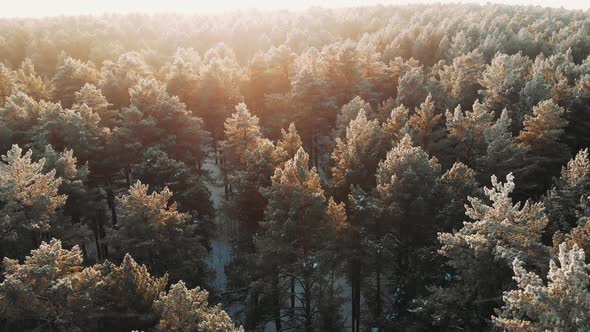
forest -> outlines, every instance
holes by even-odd
[[[500,5],[432,4],[266,12],[247,10],[216,14],[118,14],[0,19],[0,269],[0,331],[488,331],[590,331],[590,239],[590,11]]]

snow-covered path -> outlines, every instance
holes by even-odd
[[[215,231],[211,240],[212,249],[208,258],[208,264],[215,272],[215,276],[210,285],[216,290],[225,290],[227,284],[227,280],[225,272],[225,266],[230,263],[231,255],[231,240],[230,235],[231,229],[227,229],[231,223],[227,218],[222,207],[224,203],[224,194],[223,175],[219,165],[215,163],[215,153],[212,149],[208,149],[207,157],[203,165],[203,169],[209,172],[209,176],[206,182],[206,184],[211,193],[211,197],[215,211],[215,217],[214,221],[216,225]]]

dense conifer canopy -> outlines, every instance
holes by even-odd
[[[0,331],[368,331],[584,331],[589,330],[590,174],[590,12],[525,6],[432,4],[266,12],[254,10],[213,15],[143,14],[10,19],[0,19],[0,298]]]

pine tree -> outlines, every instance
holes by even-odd
[[[73,108],[79,107],[83,104],[85,104],[93,110],[101,119],[101,126],[113,129],[119,123],[118,119],[119,115],[117,111],[111,109],[112,104],[108,102],[106,98],[103,96],[101,91],[91,83],[86,83],[79,91],[75,92],[75,102]]]
[[[66,200],[66,195],[59,195],[58,190],[62,180],[55,177],[55,169],[44,174],[43,167],[46,160],[42,159],[37,162],[32,161],[32,151],[30,150],[23,154],[23,150],[17,145],[13,145],[12,149],[2,156],[2,161],[0,165],[0,196],[3,238],[19,242],[19,247],[26,247],[24,236],[26,235],[33,239],[33,246],[38,245],[44,233],[50,230],[57,210],[64,205]],[[18,254],[23,254],[17,250]]]
[[[469,198],[472,207],[466,207],[466,215],[471,218],[474,222],[466,222],[461,230],[452,234],[440,234],[439,239],[443,245],[442,251],[446,252],[461,246],[462,241],[471,245],[474,251],[487,251],[491,250],[494,256],[510,261],[515,258],[526,259],[530,263],[530,258],[522,255],[529,255],[542,248],[540,241],[540,235],[548,221],[544,211],[543,203],[532,203],[528,201],[521,207],[520,203],[513,204],[509,194],[513,192],[515,185],[513,181],[514,177],[510,174],[506,176],[507,183],[498,182],[496,177],[492,176],[492,188],[484,188],[485,194],[493,204],[491,206],[487,205],[481,200],[477,198]],[[486,237],[482,239],[473,238],[471,242],[467,237],[475,234]],[[510,223],[504,223],[506,219]]]
[[[447,110],[446,115],[446,124],[451,142],[455,144],[455,151],[457,158],[468,166],[474,167],[477,158],[484,155],[486,149],[486,145],[484,132],[492,125],[493,115],[477,100],[473,105],[473,110],[463,112],[460,106],[457,106],[453,113]]]
[[[365,292],[370,311],[371,319],[382,324],[386,323],[383,316],[384,310],[406,311],[410,299],[416,296],[425,265],[424,257],[419,253],[422,246],[435,236],[433,224],[435,208],[431,203],[436,195],[436,182],[440,175],[440,167],[435,158],[431,158],[419,147],[413,146],[410,136],[406,135],[398,144],[387,153],[386,159],[380,162],[376,172],[377,186],[373,193],[368,194],[356,188],[349,197],[352,214],[351,224],[356,227],[359,237],[357,247],[362,246],[363,257],[361,262],[350,263],[371,281]],[[396,301],[386,306],[384,294],[399,287],[400,296]]]
[[[150,147],[142,155],[139,162],[133,165],[132,172],[135,178],[151,187],[154,191],[160,191],[167,187],[173,192],[173,200],[178,203],[178,207],[179,211],[187,213],[202,219],[213,215],[213,206],[211,200],[211,194],[204,182],[204,176],[198,173],[196,169],[188,166],[184,163],[173,159],[165,152],[155,147]]]
[[[567,121],[561,117],[566,111],[557,105],[552,101],[547,100],[540,103],[533,109],[532,115],[526,116],[524,122],[524,127],[517,139],[519,144],[532,150],[537,151],[544,147],[555,145],[563,133],[563,128],[567,125]]]
[[[437,114],[432,99],[432,95],[429,94],[425,101],[421,103],[419,109],[418,107],[408,121],[409,127],[413,129],[415,133],[415,137],[414,141],[427,153],[432,154],[433,150],[437,150],[436,143],[438,143],[445,133],[440,123],[443,114]]]
[[[401,106],[402,104],[409,109],[413,109],[419,106],[422,101],[426,99],[427,95],[425,80],[424,70],[422,66],[418,67],[412,67],[407,70],[404,75],[399,78],[396,103]]]
[[[267,199],[263,194],[263,188],[269,187],[272,183],[271,178],[277,168],[281,168],[289,157],[284,149],[274,145],[272,141],[262,137],[253,148],[246,150],[243,160],[243,169],[233,174],[231,180],[235,187],[235,196],[232,201],[236,219],[239,223],[239,230],[235,244],[232,250],[235,254],[230,266],[226,267],[226,274],[232,285],[257,285],[257,279],[265,277],[265,269],[260,269],[257,260],[254,243],[255,235],[261,231],[260,223],[264,218],[264,212],[267,205]],[[260,322],[263,304],[258,302],[259,296],[264,298],[265,287],[260,288],[256,286],[251,289],[246,302],[245,325],[249,328],[253,328]],[[233,214],[229,218],[234,218]]]
[[[513,131],[522,130],[523,122],[526,115],[531,115],[533,108],[543,101],[551,99],[551,88],[545,80],[542,74],[538,73],[534,73],[531,80],[526,83],[526,84],[519,94],[519,104],[516,112],[510,112],[513,119]]]
[[[282,138],[277,141],[277,147],[282,148],[287,154],[291,159],[302,145],[302,141],[293,122],[289,126],[287,131],[281,129]]]
[[[532,187],[526,188],[529,194],[538,195],[549,188],[551,177],[557,175],[560,167],[569,157],[569,150],[566,145],[560,142],[561,137],[567,124],[566,120],[561,117],[566,110],[549,100],[540,103],[534,108],[532,115],[525,116],[524,124],[524,128],[516,138],[516,142],[519,147],[527,150],[525,155],[528,162],[530,163],[527,171],[523,177],[523,182]]]
[[[114,138],[117,142],[123,148],[128,165],[133,164],[146,148],[153,146],[158,146],[174,159],[181,161],[190,166],[200,166],[204,157],[203,146],[208,135],[200,118],[194,116],[187,111],[185,105],[180,102],[178,98],[169,96],[155,79],[141,79],[138,84],[129,90],[131,97],[131,105],[122,111],[123,126],[114,132]]]
[[[428,303],[433,306],[434,314],[441,322],[451,320],[460,326],[479,329],[485,328],[486,324],[481,317],[489,317],[492,313],[493,308],[497,307],[500,294],[510,282],[509,265],[516,257],[541,271],[545,266],[543,262],[547,254],[547,249],[541,242],[541,237],[548,222],[542,203],[533,203],[528,201],[523,205],[519,203],[514,204],[509,196],[515,189],[512,173],[506,177],[506,183],[498,182],[496,177],[492,176],[492,187],[483,189],[491,205],[478,198],[469,197],[470,206],[466,206],[466,215],[473,221],[465,221],[461,229],[452,233],[439,233],[438,238],[442,246],[439,252],[448,259],[448,281],[446,287],[435,287]]]
[[[487,146],[485,154],[477,159],[477,164],[481,181],[489,179],[492,175],[496,175],[500,177],[505,177],[508,173],[513,172],[518,173],[524,164],[524,154],[525,150],[515,144],[514,139],[510,130],[511,120],[508,109],[504,109],[500,116],[492,126],[484,129],[484,139]]]
[[[575,246],[569,251],[564,243],[559,246],[558,264],[554,261],[550,261],[550,269],[547,276],[548,281],[546,286],[541,277],[534,273],[526,270],[522,261],[515,259],[513,263],[514,279],[518,285],[518,289],[505,292],[503,297],[505,304],[492,319],[495,325],[507,331],[536,331],[547,330],[563,332],[568,331],[585,331],[590,323],[590,317],[588,313],[590,309],[589,275],[590,265],[586,264],[584,251]]]
[[[581,197],[578,206],[576,206],[576,216],[578,219],[574,227],[567,233],[563,231],[559,230],[553,233],[553,243],[552,254],[555,254],[559,252],[559,246],[564,242],[570,250],[575,245],[584,250],[586,254],[590,253],[590,224],[588,221],[590,214],[590,199],[587,197]],[[550,231],[556,228],[555,225],[551,225]]]
[[[538,56],[533,64],[532,69],[533,74],[540,74],[550,89],[547,99],[551,99],[557,104],[567,109],[569,108],[574,98],[574,79],[578,74],[572,56],[571,50],[552,55],[547,59],[542,55]]]
[[[434,235],[433,223],[435,207],[427,202],[433,202],[437,191],[436,182],[440,175],[440,167],[435,157],[431,158],[419,147],[413,146],[410,136],[405,136],[393,149],[388,152],[385,160],[380,163],[377,172],[377,191],[379,204],[384,211],[384,224],[377,226],[378,241],[392,252],[400,252],[393,255],[398,269],[403,271],[397,282],[400,287],[404,287],[405,297],[397,303],[397,308],[403,308],[414,295],[417,279],[416,281],[414,273],[420,276],[421,260],[417,251],[420,246],[428,242]],[[392,242],[385,234],[392,231],[396,240]],[[380,311],[378,302],[376,312]],[[381,258],[383,253],[378,253]]]
[[[470,107],[478,98],[478,90],[482,88],[478,81],[482,78],[482,74],[485,68],[485,63],[482,54],[478,51],[474,51],[454,58],[451,65],[446,65],[439,71],[440,81],[442,85],[452,99],[454,104],[458,104],[465,108]]]
[[[258,224],[263,218],[267,200],[262,193],[262,189],[270,186],[272,182],[271,178],[274,173],[276,168],[281,167],[290,157],[284,147],[289,147],[295,141],[293,136],[289,136],[292,138],[286,138],[282,147],[279,142],[276,147],[270,140],[263,138],[257,140],[256,146],[252,147],[245,151],[242,159],[243,163],[242,169],[231,175],[231,181],[235,186],[236,195],[234,201],[241,227],[240,232],[240,239],[246,242],[247,247],[251,247],[252,236],[258,231]],[[289,131],[288,135],[296,134],[296,132]]]
[[[7,68],[4,64],[0,63],[0,107],[4,107],[5,102],[7,98],[15,92],[16,92],[16,87],[15,76],[14,72]]]
[[[199,89],[196,94],[198,97],[197,115],[201,117],[209,130],[212,134],[215,145],[221,139],[224,127],[224,121],[231,113],[235,105],[243,101],[239,86],[243,74],[235,59],[227,57],[221,58],[210,54],[211,59],[207,59],[207,53],[205,56],[205,62],[201,67],[199,73]]]
[[[364,110],[365,114],[371,118],[373,111],[370,104],[364,101],[361,97],[357,96],[346,104],[342,106],[339,113],[336,118],[336,122],[334,132],[334,137],[337,138],[337,137],[344,138],[346,133],[346,130],[352,120],[356,119],[361,110]]]
[[[225,140],[220,143],[223,152],[224,160],[224,168],[228,173],[242,169],[242,160],[246,150],[253,148],[261,137],[258,117],[252,115],[244,103],[241,103],[235,107],[236,110],[231,117],[227,118],[224,124],[225,130]]]
[[[24,147],[30,145],[33,140],[34,128],[41,123],[41,116],[44,114],[53,114],[61,109],[59,104],[48,103],[43,101],[38,102],[21,91],[12,95],[6,100],[4,108],[0,110],[0,130],[3,140],[0,144],[0,151],[4,152],[10,149],[10,144],[17,144]]]
[[[44,151],[45,146],[49,144],[59,151],[66,149],[72,149],[77,157],[83,162],[90,162],[93,166],[99,162],[104,156],[104,150],[106,146],[111,138],[111,131],[107,128],[102,127],[100,123],[101,119],[89,106],[83,104],[72,109],[62,109],[59,107],[52,112],[45,111],[40,117],[40,124],[33,129],[35,133],[33,137],[34,141],[33,146],[37,151]]]
[[[368,120],[364,109],[361,109],[355,119],[351,121],[346,129],[346,136],[343,140],[340,137],[336,138],[336,146],[331,156],[333,164],[331,169],[333,185],[338,199],[342,200],[346,197],[351,185],[360,186],[366,190],[375,186],[375,174],[379,161],[383,156],[382,150],[383,138],[380,123],[376,120]]]
[[[300,130],[304,148],[309,152],[313,163],[317,168],[319,157],[319,149],[317,141],[322,128],[328,128],[334,124],[336,115],[337,105],[336,96],[329,93],[329,83],[322,77],[320,59],[316,49],[312,48],[298,58],[295,74],[291,83],[292,85],[291,90],[292,100],[295,111],[292,118]]]
[[[437,228],[446,231],[451,231],[460,227],[462,218],[464,218],[464,207],[468,202],[468,197],[476,197],[480,195],[480,191],[479,184],[476,179],[476,172],[458,161],[448,170],[444,173],[438,181],[437,186],[441,191],[438,200],[442,202],[441,207],[437,214]]]
[[[544,199],[544,203],[547,209],[547,213],[551,222],[550,229],[554,231],[559,230],[567,232],[577,225],[578,219],[576,211],[580,204],[580,198],[590,196],[590,160],[588,154],[588,150],[585,149],[578,152],[574,159],[568,162],[566,167],[562,167],[560,178],[554,180],[554,185],[547,193]]]
[[[199,288],[187,289],[184,283],[181,281],[170,287],[169,291],[154,302],[154,308],[160,317],[159,323],[156,327],[156,331],[177,331],[181,332],[200,331],[219,331],[236,332],[243,331],[242,327],[237,329],[228,314],[219,306],[213,307],[209,307],[207,300],[208,292]]]
[[[579,78],[576,84],[574,94],[575,98],[572,105],[566,114],[569,123],[564,137],[567,143],[574,151],[582,149],[590,146],[590,141],[586,134],[589,130],[590,120],[588,114],[590,114],[590,70],[589,73]]]
[[[327,235],[331,226],[325,215],[326,201],[319,177],[315,168],[309,169],[309,155],[300,147],[293,159],[286,162],[283,168],[277,168],[272,178],[272,184],[263,193],[268,202],[261,225],[262,229],[255,238],[255,243],[263,279],[268,286],[269,296],[272,301],[269,309],[278,331],[282,328],[281,311],[285,299],[281,287],[284,274],[291,280],[291,311],[295,306],[295,282],[299,284],[303,311],[297,313],[300,328],[310,332],[317,314],[316,309],[320,299],[318,291],[321,287],[323,277],[320,272],[327,263],[326,258]]]
[[[321,76],[326,82],[328,95],[335,99],[336,106],[339,106],[344,104],[355,96],[360,94],[364,91],[371,91],[370,87],[366,85],[370,83],[362,77],[360,66],[359,57],[355,42],[348,40],[340,42],[333,43],[323,47],[321,53]]]
[[[128,52],[119,56],[115,63],[109,60],[105,62],[101,69],[101,78],[99,85],[103,94],[108,101],[112,103],[115,109],[121,109],[130,105],[130,97],[129,90],[133,87],[143,78],[148,78],[151,74],[148,66],[139,54],[134,52]]]
[[[197,52],[192,49],[181,49],[183,48],[177,50],[173,57],[171,62],[166,69],[166,92],[172,96],[177,96],[187,107],[187,109],[196,115],[197,114],[197,98],[196,94],[199,88],[198,70],[200,63],[200,58]]]
[[[398,106],[392,110],[389,116],[386,120],[382,125],[383,130],[388,139],[395,143],[401,140],[405,135],[410,133],[410,130],[408,122],[409,120],[409,110],[404,106]]]
[[[21,64],[20,68],[16,72],[16,77],[17,89],[37,101],[45,100],[49,101],[50,99],[52,87],[50,83],[46,81],[36,73],[34,66],[31,60],[27,57]]]
[[[496,114],[500,113],[504,108],[514,110],[519,98],[519,93],[524,87],[530,74],[530,69],[532,64],[529,58],[519,53],[511,55],[497,53],[492,60],[483,73],[483,77],[479,81],[483,88],[479,93],[484,96],[484,102],[487,109]]]
[[[277,97],[281,99],[288,99],[288,95],[291,85],[291,78],[293,74],[295,55],[289,47],[284,44],[278,47],[272,46],[266,53],[260,52],[256,53],[250,60],[248,67],[248,81],[244,83],[242,89],[244,93],[245,102],[254,110],[255,114],[259,117],[264,128],[267,129],[272,136],[280,129],[285,114],[277,114],[277,109],[271,106],[268,100]]]
[[[382,55],[378,50],[378,45],[367,38],[363,38],[357,43],[357,48],[359,67],[360,72],[363,78],[368,82],[362,85],[364,89],[360,92],[371,104],[375,105],[382,101],[392,97],[395,92],[392,88],[397,82],[398,78],[396,72],[390,69],[388,65],[383,62]]]
[[[53,240],[49,243],[43,242],[38,249],[31,251],[31,255],[26,257],[21,265],[17,259],[4,258],[4,280],[0,285],[0,311],[2,318],[14,321],[31,319],[48,322],[65,328],[71,320],[77,319],[73,311],[74,307],[70,308],[71,303],[82,304],[85,297],[92,293],[91,289],[75,289],[73,288],[97,278],[90,273],[86,276],[79,272],[82,268],[82,257],[81,250],[76,246],[72,250],[62,249],[60,240]],[[72,283],[75,273],[80,277],[77,285]],[[83,280],[84,276],[90,280]]]
[[[0,315],[8,329],[38,328],[47,325],[54,329],[69,330],[101,331],[105,329],[160,330],[191,331],[241,331],[241,328],[235,328],[228,315],[219,307],[210,307],[206,301],[207,292],[198,288],[188,290],[183,282],[175,283],[166,293],[167,277],[157,278],[150,275],[146,266],[140,265],[127,254],[120,265],[115,265],[108,261],[91,266],[84,266],[81,250],[76,246],[69,250],[63,248],[61,241],[53,239],[50,243],[44,242],[21,263],[17,260],[5,258],[4,263],[5,268],[3,281],[0,285]]]
[[[189,215],[178,211],[176,203],[169,203],[173,194],[167,187],[160,192],[153,192],[148,195],[148,186],[138,182],[129,189],[129,193],[119,198],[121,213],[117,225],[117,229],[112,229],[109,241],[119,256],[129,253],[135,257],[138,261],[148,265],[155,274],[162,275],[169,272],[173,280],[182,280],[190,284],[204,284],[208,277],[208,270],[204,261],[206,250],[199,243],[199,238],[195,231],[196,224],[192,221]]]
[[[53,100],[60,101],[64,108],[71,108],[75,101],[76,97],[75,93],[78,92],[86,83],[97,84],[100,78],[100,74],[91,62],[84,63],[71,57],[67,57],[62,65],[58,69],[53,77],[52,82],[54,88],[52,92]]]
[[[67,149],[60,153],[56,152],[49,144],[42,155],[45,162],[43,168],[43,173],[48,173],[55,169],[55,177],[62,179],[57,193],[68,197],[63,207],[61,212],[51,226],[51,235],[55,238],[59,238],[65,246],[72,247],[79,244],[83,252],[86,260],[88,249],[85,244],[90,242],[94,238],[92,230],[96,228],[96,224],[94,221],[98,211],[106,209],[100,197],[100,194],[96,188],[90,188],[87,186],[88,182],[89,170],[87,165],[79,165],[77,159],[74,155],[72,150]]]

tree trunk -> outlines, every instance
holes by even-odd
[[[273,314],[275,322],[275,328],[277,332],[281,331],[282,328],[281,323],[280,305],[279,292],[279,284],[278,275],[275,275],[274,279],[273,280]]]
[[[360,291],[361,293],[360,284],[360,263],[359,259],[355,257],[352,261],[351,266],[351,286],[352,294],[351,298],[352,306],[352,332],[360,332]]]
[[[376,289],[375,318],[376,322],[380,318],[381,314],[381,252],[379,252],[378,255],[376,270]]]
[[[126,184],[127,188],[130,188],[130,174],[131,170],[130,172],[130,167],[129,165],[125,168],[125,172]]]
[[[311,311],[311,279],[309,267],[306,267],[304,274],[304,288],[305,309],[304,307],[305,313],[305,332],[313,332],[313,325]]]
[[[290,292],[291,290],[290,299],[291,303],[290,310],[290,314],[291,318],[293,318],[295,310],[295,302],[296,298],[295,293],[295,278],[293,277],[291,277],[290,284]]]
[[[313,138],[313,159],[314,165],[316,168],[317,170],[318,166],[318,154],[319,154],[317,145],[317,133],[314,132]]]
[[[111,180],[105,177],[105,184],[106,198],[107,204],[110,210],[111,210],[112,222],[113,226],[117,224],[117,216],[116,209],[115,205],[116,205],[114,192],[112,188],[112,185]]]
[[[229,185],[227,179],[227,175],[225,171],[223,173],[224,184],[224,188],[225,200],[228,200],[229,198]]]

